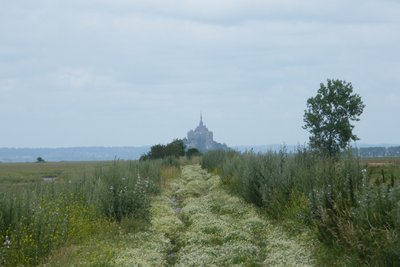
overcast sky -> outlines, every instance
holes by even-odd
[[[177,137],[184,138],[188,130],[198,126],[200,111],[208,128],[213,131],[216,140],[230,145],[295,144],[304,144],[308,139],[308,133],[301,128],[307,99],[315,95],[321,82],[325,83],[327,78],[341,79],[352,83],[355,92],[361,95],[366,107],[354,131],[361,139],[359,143],[380,144],[400,144],[400,2],[385,0],[322,1],[268,0],[78,0],[0,0],[0,147],[132,146],[166,143]]]

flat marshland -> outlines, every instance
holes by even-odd
[[[44,177],[48,176],[52,177],[56,177],[63,179],[70,177],[76,174],[77,175],[83,174],[85,171],[89,172],[93,171],[96,167],[101,166],[108,166],[112,165],[112,162],[98,162],[94,161],[82,162],[53,162],[31,163],[0,163],[0,185],[8,184],[29,183],[40,181]]]

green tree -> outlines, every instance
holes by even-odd
[[[172,143],[167,144],[165,148],[165,152],[166,156],[172,156],[177,157],[184,156],[185,154],[185,145],[182,139],[176,139],[171,142]]]
[[[39,163],[43,163],[46,161],[41,157],[37,157],[36,162]]]
[[[165,145],[158,144],[151,147],[151,149],[149,153],[149,158],[152,159],[162,158],[166,156],[165,151]]]
[[[321,84],[316,96],[312,97],[307,100],[307,109],[305,110],[304,119],[305,124],[303,128],[309,130],[310,134],[309,140],[310,147],[331,156],[338,155],[342,149],[348,148],[351,140],[360,140],[353,132],[354,125],[351,124],[351,121],[359,121],[359,117],[362,113],[365,106],[358,94],[353,93],[353,88],[352,84],[342,80],[327,79],[327,85]]]
[[[168,157],[172,156],[177,158],[185,155],[185,145],[182,139],[176,139],[170,143],[166,145],[158,144],[151,147],[149,152],[146,154],[141,156],[140,159],[141,160],[156,159]]]

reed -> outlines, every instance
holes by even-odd
[[[241,154],[233,151],[210,151],[203,156],[202,167],[218,173],[226,187],[246,200],[264,209],[271,217],[281,221],[289,221],[289,226],[295,228],[308,227],[316,231],[317,238],[333,251],[341,251],[349,265],[394,266],[400,265],[400,242],[398,237],[400,233],[400,192],[398,168],[391,165],[383,171],[380,171],[361,163],[358,158],[349,153],[344,153],[339,160],[319,155],[300,147],[297,153],[289,154],[284,149],[279,152],[270,152],[265,154],[245,153]]]
[[[0,266],[29,266],[38,264],[40,260],[54,250],[68,243],[79,243],[97,234],[101,234],[111,229],[113,224],[135,225],[136,229],[138,224],[148,224],[150,220],[150,196],[160,192],[160,185],[163,175],[170,176],[173,168],[173,174],[177,174],[176,163],[168,160],[157,160],[144,162],[132,161],[115,161],[111,164],[103,164],[84,174],[80,173],[54,182],[35,182],[18,189],[0,193],[0,237],[2,241],[0,248]]]

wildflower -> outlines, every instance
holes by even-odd
[[[363,176],[363,178],[366,178],[367,173],[367,169],[362,169],[361,172]]]
[[[11,242],[8,236],[5,236],[5,241],[3,243],[4,247],[9,248],[11,244]]]

